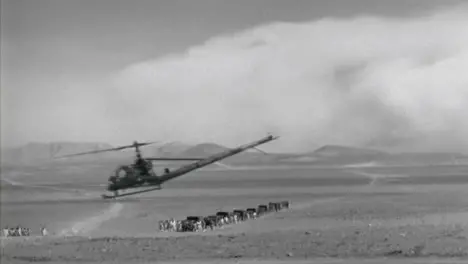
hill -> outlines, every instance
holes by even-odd
[[[192,145],[187,144],[180,142],[169,142],[171,143],[167,143],[160,146],[149,146],[145,148],[145,153],[143,154],[149,153],[146,155],[150,156],[155,157],[175,157],[179,156],[185,151],[192,147]]]
[[[5,149],[1,149],[2,154],[1,159],[2,165],[8,164],[17,165],[31,165],[33,164],[52,161],[54,157],[76,153],[99,150],[113,147],[107,143],[93,142],[61,142],[43,143],[33,142],[20,147]],[[80,156],[78,160],[95,159],[97,157],[86,156]],[[102,154],[98,155],[102,157]]]
[[[385,152],[377,150],[371,149],[352,147],[347,146],[331,145],[326,145],[322,147],[321,147],[313,152],[314,155],[317,155],[327,157],[351,156],[369,156],[382,155],[386,154]]]
[[[69,158],[54,160],[54,157],[77,153],[106,149],[116,147],[106,143],[86,142],[53,142],[49,143],[30,143],[20,147],[7,149],[2,149],[1,163],[3,167],[10,165],[19,166],[27,166],[49,162],[70,164],[91,163],[114,162],[128,162],[132,160],[134,156],[133,149],[111,152],[107,152],[89,155],[77,156]],[[191,145],[180,142],[172,142],[161,145],[152,145],[141,148],[142,153],[144,157],[174,157],[203,158],[229,149],[228,147],[213,143],[203,143],[195,145]],[[265,155],[257,152],[243,152],[222,161],[228,163],[256,162],[264,159]]]
[[[279,163],[294,165],[293,164],[324,166],[346,165],[353,164],[368,163],[384,157],[388,154],[382,151],[370,149],[336,145],[325,145],[311,152],[301,154],[279,155],[276,162]]]
[[[250,166],[263,165],[270,166],[274,165],[285,166],[364,166],[415,166],[441,164],[468,164],[468,156],[457,153],[391,153],[372,149],[333,145],[326,145],[311,152],[300,154],[266,154],[253,150],[243,152],[223,160],[222,163],[230,165]],[[63,164],[79,164],[83,163],[96,164],[110,163],[114,164],[127,163],[132,161],[134,157],[134,151],[130,149],[120,151],[81,156],[53,161],[53,156],[60,156],[75,153],[112,148],[111,144],[95,142],[62,142],[40,143],[35,142],[27,144],[21,147],[6,149],[2,149],[1,162],[2,170],[9,166],[28,166],[51,162]],[[142,148],[142,152],[145,157],[172,157],[203,158],[229,149],[228,147],[208,142],[195,145],[186,144],[181,142],[172,142],[161,145],[152,145]],[[165,166],[166,163],[178,166],[186,163],[178,161],[174,162],[157,162],[158,166]]]
[[[180,154],[181,156],[186,157],[194,157],[196,158],[201,157],[205,157],[218,153],[228,150],[229,148],[217,144],[211,143],[201,143],[203,144],[198,144],[188,149],[181,153]]]
[[[304,163],[321,166],[384,166],[413,166],[436,165],[461,164],[468,164],[468,157],[460,153],[440,152],[403,152],[395,153],[382,151],[373,149],[333,145],[326,145],[310,153],[287,159],[291,163]]]
[[[179,153],[180,158],[181,157],[198,158],[202,158],[207,157],[211,155],[225,151],[230,149],[228,147],[213,143],[201,143],[189,148],[183,152]],[[253,152],[248,150],[225,159],[221,162],[228,164],[234,165],[235,164],[243,164],[251,162],[256,163],[261,162],[261,157],[266,155],[257,152]]]

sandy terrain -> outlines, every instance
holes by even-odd
[[[38,218],[47,222],[54,235],[47,237],[12,238],[2,239],[2,263],[22,263],[35,261],[63,263],[104,262],[139,263],[143,262],[198,263],[308,263],[468,263],[468,255],[468,178],[463,175],[468,169],[462,166],[446,166],[429,169],[405,168],[366,168],[352,167],[340,169],[329,169],[253,170],[198,172],[167,184],[162,191],[123,199],[116,202],[104,202],[96,198],[100,193],[99,180],[82,178],[77,184],[48,185],[36,179],[33,184],[42,186],[9,186],[2,188],[2,226],[20,222],[26,226],[34,226]],[[173,217],[179,219],[189,215],[206,215],[221,210],[251,207],[277,200],[288,200],[293,204],[291,209],[210,232],[200,233],[162,233],[157,231],[157,220]],[[28,176],[20,173],[8,180],[24,183]],[[49,183],[53,176],[46,177]],[[79,189],[82,193],[70,192]],[[52,186],[58,190],[47,189]]]

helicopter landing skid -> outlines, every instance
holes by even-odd
[[[114,199],[120,197],[126,196],[133,195],[141,193],[149,192],[157,190],[161,190],[162,189],[161,186],[156,186],[158,187],[149,188],[132,192],[119,194],[115,195],[109,195],[103,194],[100,196],[104,199]]]

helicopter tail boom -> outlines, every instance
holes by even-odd
[[[159,181],[162,183],[185,174],[189,172],[208,165],[237,154],[244,151],[277,139],[280,137],[278,136],[268,135],[268,136],[256,141],[240,146],[236,148],[230,149],[224,151],[213,155],[201,160],[182,167],[178,169],[166,174],[159,177]]]

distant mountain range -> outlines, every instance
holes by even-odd
[[[131,160],[135,157],[134,149],[130,148],[118,151],[113,151],[56,159],[58,157],[71,154],[108,149],[116,147],[106,143],[92,142],[54,142],[52,143],[29,143],[20,147],[4,149],[1,150],[1,161],[3,165],[25,165],[25,166],[51,162],[68,162],[72,163],[81,162],[123,161]],[[187,144],[179,142],[173,142],[162,145],[153,145],[145,146],[140,148],[144,157],[174,157],[203,158],[228,149],[227,147],[212,143],[205,143],[194,145]],[[260,153],[244,152],[228,159],[232,161],[239,160],[245,160],[265,154]]]
[[[457,153],[390,153],[377,150],[335,145],[326,145],[316,150],[306,153],[265,154],[254,150],[244,152],[223,160],[222,163],[233,165],[304,165],[327,166],[392,166],[442,164],[468,164],[468,156]],[[8,165],[25,166],[54,162],[73,163],[90,163],[115,162],[130,163],[134,156],[133,149],[72,157],[56,160],[55,157],[76,153],[113,148],[111,144],[95,142],[55,142],[51,143],[30,143],[20,147],[1,150],[1,162],[2,166]],[[202,158],[229,149],[224,146],[212,143],[205,143],[194,145],[187,144],[180,142],[172,142],[161,145],[152,145],[141,148],[144,157],[175,157]]]

